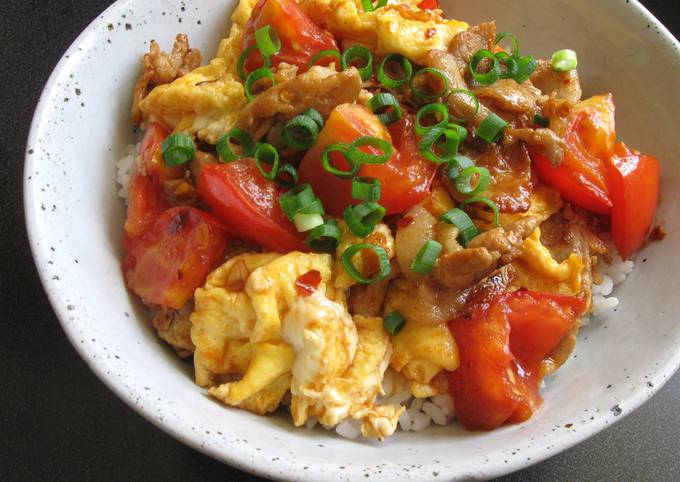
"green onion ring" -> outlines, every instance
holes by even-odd
[[[464,127],[457,124],[451,124],[451,123],[447,125],[447,129],[453,130],[457,134],[459,138],[461,143],[468,137],[468,130]]]
[[[263,58],[268,58],[278,53],[281,49],[281,42],[278,34],[270,25],[266,25],[260,28],[255,31],[254,35],[257,47]]]
[[[319,129],[321,129],[322,128],[324,124],[324,120],[320,112],[313,108],[311,108],[301,114],[310,118],[317,124]]]
[[[337,222],[333,219],[329,219],[323,224],[314,228],[310,231],[306,240],[306,243],[312,250],[321,252],[334,253],[340,241],[341,232]]]
[[[435,240],[429,239],[423,245],[412,262],[410,267],[412,271],[422,275],[428,275],[432,270],[442,250],[442,245]]]
[[[414,126],[415,133],[421,136],[425,135],[428,130],[435,128],[445,127],[449,121],[449,112],[445,105],[440,103],[432,103],[424,106],[419,109],[416,115]],[[426,126],[422,125],[422,119],[430,115],[438,118],[438,122],[430,126]]]
[[[389,160],[394,153],[394,148],[389,141],[372,136],[363,136],[353,141],[349,148],[347,156],[358,164],[383,164]],[[378,155],[359,150],[359,148],[364,146],[370,146],[379,149],[383,153]]]
[[[277,150],[273,145],[266,143],[261,143],[256,146],[253,156],[256,166],[263,177],[268,180],[273,180],[277,177],[279,166],[279,154]],[[268,164],[272,166],[268,172],[264,170],[263,164]]]
[[[458,239],[464,248],[475,236],[479,235],[479,231],[472,221],[468,214],[458,208],[455,208],[440,216],[440,220],[456,226],[459,230],[459,234]]]
[[[310,68],[316,64],[319,60],[328,57],[332,57],[338,60],[340,65],[341,57],[341,53],[336,50],[323,50],[316,53],[309,61],[308,66]]]
[[[501,75],[499,62],[495,55],[488,50],[482,49],[475,53],[469,64],[469,70],[474,80],[481,85],[490,85],[500,78]],[[491,68],[488,72],[480,73],[477,70],[479,63],[485,59],[489,59],[492,64]]]
[[[273,87],[276,83],[273,73],[266,67],[262,67],[257,69],[250,73],[246,79],[245,84],[245,93],[248,100],[251,101],[255,98],[255,95],[251,93],[251,89],[256,82],[262,79],[266,78],[270,80]]]
[[[512,45],[512,56],[519,56],[519,43],[517,37],[513,33],[507,32],[498,32],[495,38],[494,44],[497,45],[505,38],[510,38]]]
[[[173,167],[187,163],[195,159],[196,149],[193,139],[189,135],[182,133],[176,133],[169,136],[161,142],[162,157],[168,167]]]
[[[413,75],[409,81],[409,86],[414,96],[418,97],[427,102],[431,102],[447,95],[448,89],[449,87],[447,78],[441,70],[429,67],[420,70]],[[432,74],[445,84],[441,91],[429,94],[420,89],[415,86],[415,82],[418,77],[429,74]]]
[[[372,55],[368,49],[360,45],[355,45],[344,51],[341,57],[341,64],[342,70],[345,70],[351,66],[351,62],[357,60],[361,60],[366,64],[362,67],[357,67],[361,78],[364,81],[368,80],[371,76],[373,72],[373,59]]]
[[[346,143],[341,142],[337,143],[333,143],[326,147],[321,156],[321,162],[323,169],[339,178],[350,178],[356,175],[360,169],[360,163],[349,156],[350,145]],[[349,171],[344,171],[333,166],[331,162],[330,155],[333,152],[339,152],[343,154],[349,163],[350,169]]]
[[[429,129],[422,138],[419,144],[419,151],[422,156],[433,163],[440,164],[449,162],[454,159],[458,151],[460,139],[455,131],[438,127],[437,128]],[[442,155],[438,155],[434,150],[439,143],[442,136],[444,136],[444,151]]]
[[[235,127],[221,137],[216,144],[216,148],[220,161],[224,163],[228,163],[242,158],[251,156],[253,152],[255,145],[250,134],[246,130]],[[237,155],[231,148],[231,143],[232,139],[238,142],[241,147],[241,154]]]
[[[535,114],[533,118],[533,122],[537,125],[543,128],[548,128],[550,124],[550,119],[547,117],[543,116],[539,114]]]
[[[381,182],[377,179],[366,177],[356,177],[352,179],[351,194],[352,198],[364,201],[378,201],[381,196]]]
[[[381,281],[389,276],[391,272],[391,268],[387,252],[381,247],[373,244],[364,243],[353,245],[347,248],[342,254],[340,258],[342,264],[346,272],[355,280],[361,284],[372,284]],[[380,270],[374,278],[366,278],[357,270],[353,263],[353,256],[364,249],[368,249],[374,252],[378,258]]]
[[[279,196],[279,203],[282,210],[291,222],[293,217],[297,214],[304,208],[314,202],[317,198],[310,184],[302,184]]]
[[[237,62],[237,73],[241,80],[245,81],[249,74],[245,72],[245,64],[251,53],[257,49],[257,45],[252,45],[243,51]],[[271,67],[271,58],[264,58],[264,67]]]
[[[476,135],[490,144],[497,141],[501,136],[508,123],[503,119],[494,113],[491,113],[482,121],[475,131]]]
[[[460,175],[461,171],[467,168],[472,167],[476,164],[469,157],[461,155],[457,155],[454,159],[450,161],[447,167],[447,177],[453,181]]]
[[[313,145],[317,138],[319,133],[319,126],[311,117],[304,115],[298,115],[289,120],[284,126],[282,132],[283,139],[290,148],[297,151],[307,150]]]
[[[348,206],[343,213],[343,217],[350,231],[359,237],[364,238],[370,235],[373,231],[375,227],[384,217],[386,213],[386,209],[375,201],[366,201],[354,206]]]
[[[388,125],[398,121],[403,117],[403,111],[397,98],[392,93],[380,93],[373,96],[368,102],[368,106],[377,116],[383,124]],[[383,112],[380,112],[384,109],[387,109]]]
[[[384,317],[383,321],[383,325],[386,331],[392,336],[396,336],[402,331],[406,324],[406,321],[402,314],[397,311],[392,311]]]
[[[473,100],[474,106],[474,112],[470,115],[463,118],[452,116],[451,115],[451,119],[456,122],[467,122],[472,120],[478,113],[480,109],[480,103],[478,97],[472,92],[466,89],[453,89],[449,94],[447,100],[451,98],[451,96],[460,94],[465,95],[469,97]]]
[[[464,169],[461,171],[455,180],[455,185],[456,189],[460,194],[474,196],[484,192],[488,187],[491,179],[489,170],[484,167],[473,166]],[[472,182],[476,176],[477,182],[472,186]]]
[[[275,180],[278,185],[284,188],[293,189],[296,185],[298,181],[298,175],[297,170],[294,165],[287,163],[280,166]],[[290,176],[290,180],[283,177],[282,178],[282,174],[286,174]]]
[[[400,54],[388,54],[381,62],[376,77],[379,82],[385,87],[389,89],[395,89],[401,86],[410,79],[413,71],[412,64],[407,58]],[[399,80],[389,76],[385,70],[386,65],[390,62],[394,62],[398,63],[404,73],[404,77]]]
[[[387,4],[387,0],[378,0],[376,4],[374,5],[372,1],[373,0],[361,0],[361,3],[363,8],[365,12],[370,12],[382,7],[383,7]]]
[[[574,50],[568,49],[564,49],[558,51],[554,53],[551,59],[551,66],[553,70],[560,72],[567,72],[576,69],[578,66],[578,58],[577,54]]]
[[[491,208],[494,214],[494,226],[497,227],[499,226],[499,221],[500,211],[498,205],[489,198],[485,196],[475,196],[465,200],[460,204],[465,205],[478,202],[485,204]]]
[[[495,54],[495,55],[500,64],[506,67],[506,72],[501,74],[499,78],[503,79],[507,79],[509,78],[514,79],[518,75],[520,70],[519,65],[519,57],[510,55],[505,52],[499,52]]]
[[[536,69],[538,65],[537,61],[531,56],[526,56],[518,59],[519,70],[517,74],[514,79],[519,85],[529,79],[531,75]]]

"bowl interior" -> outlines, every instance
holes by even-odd
[[[125,291],[120,270],[124,209],[116,194],[115,163],[135,139],[128,122],[131,88],[139,71],[139,58],[153,37],[166,49],[178,31],[185,32],[207,57],[215,51],[219,39],[226,33],[234,1],[195,0],[187,7],[165,0],[120,0],[95,20],[67,52],[49,81],[37,110],[29,140],[25,173],[26,214],[34,255],[46,289],[67,334],[84,359],[117,394],[154,423],[193,446],[238,467],[273,477],[319,480],[327,478],[389,480],[397,478],[484,478],[515,470],[567,448],[630,412],[656,391],[678,366],[680,298],[676,296],[680,278],[680,257],[669,256],[670,246],[678,246],[680,217],[676,208],[680,186],[680,169],[674,159],[680,146],[672,121],[680,108],[680,91],[675,86],[680,74],[680,51],[667,32],[634,2],[576,0],[547,2],[536,0],[442,0],[447,15],[474,23],[495,18],[500,30],[517,33],[523,51],[542,58],[566,46],[578,51],[584,93],[614,92],[619,136],[638,149],[658,157],[663,165],[662,196],[659,217],[670,233],[663,243],[652,243],[638,255],[635,271],[617,293],[621,301],[618,310],[583,330],[575,354],[544,389],[545,405],[529,422],[488,433],[465,433],[456,427],[434,428],[422,433],[399,433],[383,444],[349,441],[322,430],[295,430],[285,417],[260,417],[218,405],[193,384],[191,367],[180,361],[154,334],[140,308]]]

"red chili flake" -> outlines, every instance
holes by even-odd
[[[432,28],[428,28],[425,32],[425,38],[428,39],[436,35],[436,29]]]
[[[397,223],[397,228],[404,228],[409,226],[415,220],[411,217],[409,216],[405,216],[401,218],[400,218],[398,222]]]
[[[298,293],[303,296],[309,296],[313,294],[321,281],[321,273],[317,270],[311,270],[298,277],[295,283],[295,286]]]
[[[667,233],[667,232],[664,226],[660,224],[657,224],[653,229],[650,235],[650,239],[653,241],[661,241],[666,237]]]

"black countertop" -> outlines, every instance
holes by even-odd
[[[3,211],[0,233],[0,365],[2,372],[0,394],[0,480],[146,480],[261,480],[219,463],[179,443],[147,422],[112,394],[90,371],[68,342],[44,294],[31,258],[24,224],[21,187],[24,149],[32,114],[42,88],[58,59],[83,28],[112,2],[108,0],[12,0],[3,2],[0,17],[0,37],[3,48],[0,76],[1,96],[0,164],[5,176],[0,192],[0,205]],[[677,408],[680,397],[680,377],[679,373],[649,402],[619,423],[580,445],[549,460],[501,480],[680,480],[680,419]],[[643,2],[676,36],[680,36],[680,7],[675,0],[648,0]]]

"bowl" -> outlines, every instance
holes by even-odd
[[[116,194],[115,163],[136,138],[128,122],[132,86],[139,72],[139,58],[153,38],[168,47],[179,30],[208,56],[214,53],[219,39],[226,33],[234,1],[195,0],[189,3],[161,0],[119,0],[92,22],[62,57],[45,88],[34,117],[27,148],[24,175],[26,218],[33,255],[46,291],[69,339],[94,372],[123,400],[157,426],[192,447],[240,469],[273,478],[303,480],[393,480],[403,478],[426,480],[484,479],[514,471],[565,450],[624,417],[654,394],[680,365],[680,296],[680,258],[670,252],[680,242],[678,199],[680,191],[680,165],[675,161],[680,145],[674,121],[680,108],[680,44],[639,3],[632,1],[448,0],[440,2],[448,15],[475,23],[495,17],[501,30],[516,32],[524,51],[543,58],[564,47],[579,51],[581,78],[586,95],[613,91],[617,105],[618,134],[631,145],[660,159],[662,166],[662,200],[658,217],[669,231],[665,241],[648,245],[637,257],[636,269],[616,294],[622,302],[616,311],[583,329],[574,355],[544,389],[545,405],[528,422],[487,433],[465,432],[455,425],[416,433],[399,433],[383,443],[350,441],[323,430],[295,429],[284,416],[261,417],[217,404],[193,383],[191,365],[182,362],[156,337],[139,305],[126,291],[121,274],[123,206]]]

